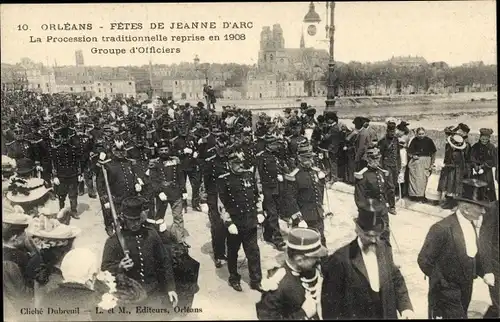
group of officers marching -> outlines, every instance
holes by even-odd
[[[319,274],[318,259],[327,255],[323,220],[331,215],[325,189],[339,178],[338,166],[331,155],[340,149],[349,132],[339,123],[336,112],[326,112],[316,119],[315,110],[304,103],[295,111],[286,108],[284,115],[274,118],[261,113],[254,125],[251,112],[226,105],[221,115],[200,102],[195,106],[175,104],[171,99],[147,104],[125,103],[121,105],[99,104],[97,108],[73,107],[38,110],[39,114],[11,118],[2,145],[7,155],[16,160],[28,158],[36,162],[36,172],[52,188],[62,210],[68,196],[72,217],[78,221],[78,197],[87,192],[90,198],[99,198],[106,232],[110,236],[105,246],[103,264],[111,271],[128,271],[130,277],[144,284],[148,294],[154,294],[157,286],[150,273],[156,262],[149,257],[154,251],[152,246],[156,241],[140,228],[144,220],[159,233],[169,230],[179,245],[189,249],[184,219],[189,204],[193,211],[202,212],[201,204],[207,202],[214,264],[219,269],[227,262],[230,287],[239,292],[243,291],[237,263],[239,249],[243,247],[248,263],[250,288],[266,294],[257,305],[258,318],[322,319],[318,306],[324,277],[332,287],[325,294],[340,286],[334,276]],[[387,261],[392,262],[388,213],[395,213],[392,174],[380,167],[381,154],[369,129],[369,120],[358,116],[353,124],[360,129],[367,143],[355,151],[355,199],[359,212],[356,224],[361,249],[376,244],[375,237],[365,232],[380,232]],[[354,301],[372,302],[361,316],[395,318],[396,311],[409,318],[412,307],[403,278],[395,265],[390,266],[393,286],[373,284],[366,295],[352,294]],[[286,250],[287,260],[284,266],[266,277],[262,277],[258,235],[258,226],[262,226],[264,240],[280,251]],[[324,303],[330,303],[332,309],[345,310],[345,317],[352,317],[336,298],[341,295],[332,293]],[[171,302],[178,302],[170,276],[166,272],[168,295]],[[291,230],[285,242],[280,229],[280,219],[288,223]],[[346,268],[332,258],[331,274]],[[395,304],[388,309],[383,304],[388,295]],[[165,218],[170,207],[172,224],[168,229]],[[121,228],[142,232],[128,236]],[[128,243],[127,252],[123,247],[119,232]],[[190,184],[191,200],[188,204],[187,180]],[[117,221],[116,208],[122,218]],[[389,124],[393,131],[397,124]],[[350,256],[347,245],[345,256]]]

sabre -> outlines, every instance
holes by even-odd
[[[116,211],[114,205],[110,188],[108,179],[107,170],[106,170],[104,165],[101,165],[105,182],[107,194],[109,199],[110,208],[115,228],[115,231],[126,258],[130,257],[129,256],[129,251],[126,245],[125,240],[121,232],[121,228],[118,219]]]

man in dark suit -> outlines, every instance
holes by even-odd
[[[364,211],[360,210],[356,223],[357,238],[347,245],[342,247],[326,259],[322,266],[324,280],[323,281],[321,301],[323,319],[398,319],[398,311],[405,320],[413,316],[413,309],[404,279],[399,269],[395,264],[391,252],[386,243],[381,241],[380,237],[384,229],[384,221],[373,212]]]
[[[484,216],[479,235],[479,248],[481,256],[481,263],[484,274],[482,277],[484,281],[489,287],[492,304],[484,316],[486,318],[500,318],[498,307],[500,298],[499,279],[500,266],[499,261],[499,202],[495,200],[492,204],[487,214]]]
[[[428,312],[429,318],[467,318],[468,309],[471,299],[473,287],[473,281],[478,275],[482,275],[479,258],[476,223],[485,212],[488,203],[479,200],[479,189],[486,186],[486,183],[475,179],[463,180],[464,190],[462,197],[455,199],[458,204],[456,212],[434,224],[430,229],[418,257],[418,264],[423,273],[429,278],[429,284],[428,301],[429,305]]]

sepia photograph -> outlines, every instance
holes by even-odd
[[[118,3],[0,4],[3,291],[3,320],[9,322],[251,320],[481,319],[500,318],[499,255],[497,49],[496,1],[373,1]]]

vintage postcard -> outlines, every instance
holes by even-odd
[[[308,2],[256,2],[37,4],[1,4],[1,77],[3,292],[5,321],[87,321],[409,319],[429,319],[499,317],[497,37],[496,1],[352,1],[316,1]]]

